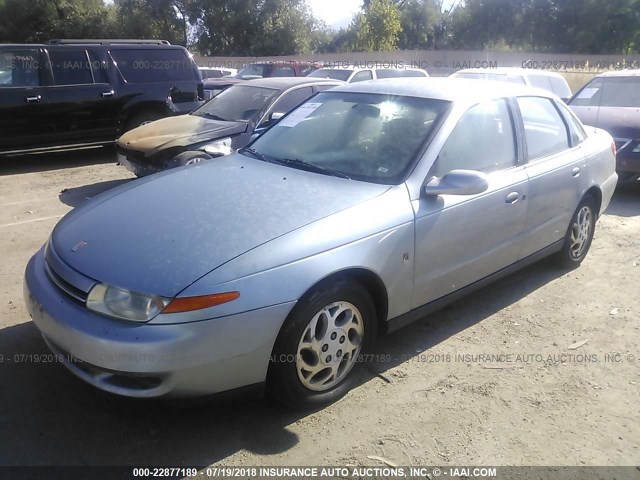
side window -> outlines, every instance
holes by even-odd
[[[300,66],[301,72],[301,76],[307,76],[315,70],[317,69],[312,65],[310,64],[307,65],[302,65]]]
[[[368,80],[372,80],[373,78],[372,72],[369,70],[364,70],[356,73],[353,77],[351,81],[351,83],[359,82]]]
[[[38,49],[16,49],[14,50],[4,50],[0,51],[0,88],[5,87],[27,87],[40,85],[39,72]]]
[[[558,104],[563,113],[568,125],[571,139],[571,146],[576,146],[583,142],[587,137],[587,135],[582,125],[575,115],[564,104]]]
[[[313,94],[312,87],[303,87],[290,91],[278,99],[269,111],[271,113],[281,113],[285,114],[303,102]],[[261,124],[260,126],[266,126],[269,121],[268,117]]]
[[[93,74],[94,82],[97,83],[110,83],[108,73],[108,66],[107,62],[101,61],[97,54],[91,51],[88,51],[90,63]]]
[[[376,77],[379,79],[392,78],[403,77],[403,71],[398,69],[376,69]]]
[[[560,114],[550,99],[539,97],[522,97],[517,100],[523,118],[528,156],[528,160],[531,161],[560,152],[569,148],[569,140],[566,126]]]
[[[67,85],[94,84],[93,75],[90,62],[86,50],[69,50],[65,47],[59,50],[49,50],[49,57],[55,85]]]
[[[183,50],[172,48],[166,49],[155,48],[141,49],[122,48],[111,50],[111,55],[124,79],[129,83],[145,83],[187,81],[194,81],[200,78],[196,67]]]
[[[291,77],[296,76],[295,71],[293,67],[288,65],[279,65],[273,67],[271,76],[274,77]]]
[[[502,99],[482,103],[470,108],[462,117],[448,138],[431,170],[431,174],[440,177],[449,172],[456,169],[476,170],[487,173],[512,167],[517,164],[516,144],[512,119],[506,101]]]

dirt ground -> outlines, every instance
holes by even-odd
[[[23,272],[28,259],[44,243],[58,218],[93,195],[133,178],[124,168],[116,166],[112,150],[86,152],[3,161],[0,170],[0,404],[0,465],[246,465],[384,465],[377,457],[402,465],[640,465],[640,185],[617,191],[608,212],[600,219],[591,252],[581,267],[569,273],[557,270],[547,262],[538,263],[378,342],[376,350],[388,359],[369,368],[361,385],[336,404],[314,414],[291,413],[260,399],[244,398],[228,403],[213,402],[191,408],[118,398],[86,385],[57,364],[33,363],[27,355],[48,352],[25,310],[22,293]]]

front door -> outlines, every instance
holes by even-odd
[[[413,202],[416,224],[414,289],[412,308],[416,308],[471,284],[517,261],[521,247],[521,235],[524,227],[528,189],[528,178],[519,157],[512,112],[507,101],[500,99],[479,104],[471,108],[464,114],[444,145],[428,176],[442,177],[446,173],[456,169],[474,170],[486,173],[489,181],[489,188],[481,194],[424,196]]]

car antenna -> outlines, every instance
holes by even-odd
[[[598,106],[596,114],[596,119],[595,123],[594,128],[598,128],[599,117],[601,105],[602,105],[602,101],[604,94],[605,87],[606,81],[607,76],[601,77],[602,79],[602,85],[600,95],[598,99]]]

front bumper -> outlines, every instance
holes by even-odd
[[[117,159],[118,163],[137,176],[140,177],[152,174],[161,171],[161,169],[155,166],[148,164],[140,163],[130,158],[126,155],[118,151],[117,155]]]
[[[195,396],[212,394],[264,382],[273,345],[282,324],[295,302],[268,307],[249,312],[197,322],[174,324],[141,324],[120,321],[97,315],[63,293],[50,280],[46,273],[42,249],[29,262],[25,273],[24,294],[27,308],[49,347],[69,370],[85,381],[105,391],[130,397]]]
[[[616,163],[616,171],[622,173],[636,173],[640,174],[640,151],[635,151],[640,145],[640,140],[636,139],[614,138],[617,150]]]

